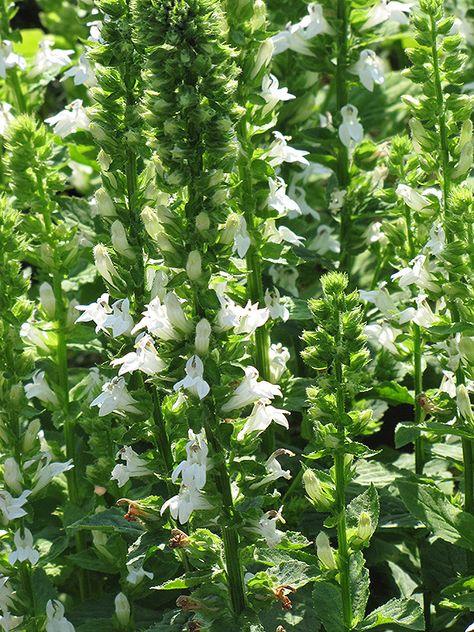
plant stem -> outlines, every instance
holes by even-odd
[[[337,0],[336,12],[338,24],[337,40],[336,81],[336,103],[337,115],[340,116],[340,111],[348,102],[348,91],[346,78],[347,70],[349,23],[348,4],[346,0]],[[341,208],[340,227],[340,270],[349,272],[351,265],[350,243],[351,239],[351,210],[345,202]],[[339,140],[337,151],[337,162],[336,169],[339,188],[346,189],[350,181],[349,170],[349,156],[347,147]]]
[[[20,82],[18,76],[17,69],[14,65],[7,73],[7,79],[9,82],[14,96],[16,107],[19,113],[27,113],[27,106],[25,97],[22,91]],[[6,0],[1,0],[0,11],[1,18],[0,19],[2,34],[6,39],[11,39],[12,31],[9,20]]]

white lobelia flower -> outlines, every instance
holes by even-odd
[[[51,350],[49,344],[48,334],[44,331],[42,331],[39,327],[35,327],[32,323],[26,322],[21,325],[20,332],[20,336],[25,343],[38,347],[38,349],[49,354]]]
[[[172,472],[172,482],[176,483],[180,475],[183,484],[187,489],[196,490],[202,489],[206,483],[206,473],[208,462],[208,447],[205,438],[204,430],[197,434],[190,430],[188,432],[189,440],[186,445],[187,459],[181,462]]]
[[[237,252],[238,256],[242,258],[245,256],[251,243],[250,237],[247,228],[247,224],[245,219],[243,216],[236,213],[231,213],[227,218],[225,224],[220,226],[220,234],[219,239],[221,243],[228,244],[233,243],[233,252]]]
[[[358,111],[356,107],[350,104],[347,104],[341,108],[342,123],[339,125],[338,132],[341,141],[349,150],[361,142],[363,138],[364,131],[358,117]]]
[[[8,558],[9,564],[14,565],[17,561],[20,562],[29,561],[33,566],[37,563],[40,557],[39,553],[33,546],[33,536],[30,530],[25,528],[22,535],[21,531],[17,530],[14,535],[15,550],[9,553]]]
[[[65,66],[69,66],[71,63],[70,55],[74,53],[74,50],[54,49],[52,47],[52,42],[46,39],[39,42],[39,49],[35,57],[30,75],[34,77],[45,74],[48,75],[55,75]]]
[[[366,234],[366,240],[368,244],[379,243],[382,245],[386,245],[388,242],[387,236],[383,233],[382,228],[382,222],[374,222],[368,227]]]
[[[189,519],[192,513],[197,510],[205,510],[213,508],[201,492],[196,489],[190,489],[182,485],[178,494],[166,501],[161,508],[160,514],[163,514],[169,508],[172,517],[181,524],[185,524]]]
[[[147,306],[143,314],[144,318],[133,328],[131,333],[133,334],[145,327],[152,334],[163,340],[180,340],[183,333],[188,334],[192,332],[193,324],[186,316],[179,300],[174,293],[168,292],[165,297],[163,305],[159,297],[155,297]]]
[[[288,321],[289,315],[289,311],[287,307],[281,301],[281,297],[280,293],[278,289],[274,287],[272,290],[266,289],[264,298],[265,304],[268,309],[269,313],[269,317],[274,320],[280,318],[284,322]]]
[[[153,579],[154,575],[151,571],[145,571],[142,564],[140,560],[136,561],[131,561],[126,563],[128,573],[126,579],[127,582],[132,585],[137,585],[141,583],[146,576],[149,579]]]
[[[5,612],[6,611],[13,606],[14,602],[13,598],[15,594],[9,583],[9,577],[7,577],[0,575],[0,610]],[[0,629],[1,627],[1,619],[0,622]]]
[[[277,529],[277,522],[286,523],[282,516],[282,507],[279,511],[271,510],[266,512],[258,522],[257,526],[250,529],[265,540],[268,547],[273,548],[280,544],[285,534],[281,531]]]
[[[334,235],[334,233],[328,225],[322,224],[318,227],[316,235],[308,246],[309,249],[314,251],[321,255],[325,255],[329,252],[340,253],[340,244],[338,240]]]
[[[330,211],[337,211],[341,209],[344,205],[344,203],[347,192],[345,189],[335,189],[331,192],[330,199],[328,207]]]
[[[106,327],[105,324],[112,311],[109,305],[109,293],[103,293],[95,302],[88,305],[76,305],[75,309],[83,313],[74,322],[94,322],[96,326],[95,330],[97,334],[100,331],[106,331]]]
[[[58,398],[47,382],[45,376],[45,371],[37,370],[32,376],[32,382],[25,384],[24,388],[27,399],[38,398],[42,403],[54,406],[58,406]]]
[[[186,364],[185,371],[186,375],[185,378],[174,384],[173,389],[177,391],[182,388],[188,390],[191,394],[196,396],[201,400],[208,395],[210,388],[209,384],[203,379],[204,367],[202,360],[197,355],[193,355],[188,360]]]
[[[251,366],[248,366],[244,368],[245,373],[245,377],[235,390],[233,395],[222,407],[222,411],[227,412],[233,410],[242,408],[261,399],[267,400],[283,396],[279,387],[264,380],[258,381],[259,373],[257,369]]]
[[[416,307],[409,307],[399,313],[398,318],[400,324],[403,324],[407,322],[413,322],[421,327],[428,328],[434,323],[435,317],[428,303],[426,302],[427,296],[423,294],[415,297]]]
[[[448,394],[452,398],[456,398],[456,377],[454,371],[442,370],[443,376],[439,389],[439,390]]]
[[[282,266],[272,265],[269,269],[270,275],[274,284],[279,286],[294,296],[298,297],[299,293],[296,283],[299,276],[298,270],[294,267],[290,266]]]
[[[104,328],[112,328],[112,337],[115,338],[121,335],[130,333],[133,327],[134,323],[130,313],[130,303],[128,298],[120,299],[114,302],[111,307],[111,313],[109,311],[103,324]]]
[[[116,377],[103,385],[101,394],[94,399],[89,406],[99,406],[99,417],[105,416],[113,412],[123,413],[128,412],[136,414],[140,412],[134,404],[138,403],[130,394],[127,389],[125,381],[123,377]]]
[[[465,632],[474,632],[474,623],[470,624],[466,629]]]
[[[237,440],[241,440],[248,434],[252,432],[258,432],[258,434],[264,431],[274,422],[288,430],[289,424],[285,416],[286,415],[291,414],[289,412],[272,406],[269,399],[261,398],[255,403],[251,413],[240,432],[238,433]]]
[[[408,266],[391,275],[391,279],[398,281],[400,288],[405,288],[411,285],[416,285],[417,288],[422,289],[427,289],[433,291],[439,291],[439,286],[431,280],[432,277],[428,269],[428,261],[426,255],[418,255],[411,261],[410,261]]]
[[[302,18],[299,22],[288,26],[287,29],[279,33],[272,38],[274,45],[274,56],[289,49],[302,54],[308,55],[312,54],[308,41],[320,34],[325,33],[331,33],[332,30],[324,17],[321,5],[317,3],[310,3],[308,6],[308,14]]]
[[[259,308],[258,303],[252,304],[250,300],[249,300],[244,308],[240,308],[239,322],[235,329],[235,333],[240,334],[253,334],[256,329],[264,325],[267,321],[269,317],[269,312],[268,308]]]
[[[116,465],[113,469],[111,475],[111,479],[117,481],[119,487],[123,487],[131,478],[138,477],[149,476],[153,473],[149,470],[147,462],[143,459],[129,446],[125,446],[117,453],[116,458],[125,461],[125,465],[121,463]]]
[[[278,457],[285,455],[291,457],[296,455],[292,451],[282,448],[280,448],[272,453],[265,463],[265,466],[268,474],[263,477],[258,482],[251,485],[249,489],[255,489],[261,486],[277,480],[284,477],[287,481],[291,479],[291,474],[290,470],[283,470],[279,461],[278,462]]]
[[[388,323],[382,322],[384,323],[375,323],[368,325],[364,328],[364,331],[367,336],[369,342],[380,346],[393,354],[397,354],[397,349],[394,343],[398,333]]]
[[[0,102],[0,136],[5,136],[10,126],[14,119],[13,115],[12,115],[11,111],[13,107],[12,105],[6,102]]]
[[[320,214],[307,203],[305,187],[298,184],[303,179],[298,177],[300,174],[294,174],[288,186],[288,191],[290,198],[295,200],[299,208],[299,213],[289,208],[287,215],[289,219],[293,219],[299,215],[309,215],[318,221],[320,218]]]
[[[365,49],[360,52],[359,60],[354,65],[351,70],[354,74],[358,74],[360,81],[365,88],[371,92],[373,92],[375,84],[380,85],[384,84],[384,78],[382,62],[375,52],[369,49]]]
[[[55,477],[67,471],[71,470],[74,467],[72,459],[65,462],[52,462],[52,454],[48,452],[40,454],[43,457],[39,461],[35,460],[29,461],[25,463],[25,468],[27,468],[31,465],[38,462],[37,468],[33,476],[33,486],[31,492],[32,496],[36,494],[49,484]]]
[[[26,60],[21,56],[13,52],[13,46],[11,41],[7,40],[0,41],[0,78],[5,79],[7,75],[7,70],[14,67],[17,67],[23,70],[26,68]]]
[[[274,220],[266,220],[264,236],[269,242],[279,244],[283,242],[286,242],[296,246],[302,246],[304,242],[304,238],[297,235],[286,226],[280,226],[276,228]]]
[[[26,489],[19,497],[15,498],[6,490],[0,490],[0,512],[2,516],[2,521],[4,524],[12,520],[26,516],[27,512],[22,508],[26,503],[31,491]]]
[[[76,132],[80,129],[86,130],[89,126],[89,119],[86,113],[81,99],[76,99],[63,110],[54,116],[45,119],[45,123],[53,126],[54,133],[64,138],[69,135]]]
[[[288,163],[299,163],[305,165],[309,165],[308,160],[304,157],[310,152],[303,150],[299,150],[292,147],[287,144],[287,140],[291,140],[291,137],[285,137],[279,131],[274,131],[273,134],[275,138],[268,151],[267,156],[272,167],[275,167],[285,162]]]
[[[404,25],[410,24],[408,16],[415,3],[413,2],[409,2],[405,3],[394,0],[380,0],[370,11],[367,20],[361,28],[364,30],[371,28],[388,20],[391,20]]]
[[[279,82],[276,76],[272,74],[263,76],[261,94],[262,98],[266,101],[266,105],[262,108],[262,115],[264,116],[274,109],[278,102],[291,100],[296,98],[295,96],[289,93],[287,88],[279,88]]]
[[[46,605],[46,618],[47,616],[45,627],[46,632],[75,632],[75,628],[65,616],[65,610],[63,604],[57,600],[49,600]]]
[[[9,632],[15,630],[19,630],[19,626],[22,624],[24,617],[22,616],[15,616],[11,614],[8,610],[4,610],[0,617],[0,628],[5,632]]]
[[[148,334],[140,334],[135,341],[135,352],[131,352],[120,358],[112,360],[111,366],[120,366],[119,376],[139,370],[148,375],[152,376],[164,370],[166,366],[165,362],[158,356],[153,340]]]
[[[75,86],[84,85],[91,87],[96,84],[96,79],[94,71],[85,54],[82,53],[76,65],[68,69],[64,74],[62,80],[63,81],[68,78],[72,78]]]
[[[269,189],[269,196],[267,202],[267,206],[277,211],[280,216],[285,216],[287,213],[292,215],[293,217],[302,213],[298,203],[290,198],[286,193],[287,186],[282,177],[276,177],[275,179],[271,178],[268,179]]]
[[[280,343],[271,344],[269,351],[270,371],[270,376],[273,382],[276,384],[287,369],[287,363],[290,358],[289,350]]]
[[[222,296],[218,296],[221,307],[217,315],[217,324],[216,329],[219,331],[225,331],[239,326],[243,308],[239,305],[238,305],[228,297],[223,294]]]
[[[322,565],[326,568],[334,571],[337,567],[337,563],[334,554],[333,550],[330,545],[330,542],[328,537],[324,532],[320,532],[316,539],[317,555]]]
[[[440,222],[435,222],[432,226],[429,234],[430,238],[429,239],[425,246],[425,249],[429,250],[435,257],[439,257],[443,251],[445,247],[446,243],[446,238],[444,228]]]
[[[111,285],[115,287],[114,277],[119,277],[118,272],[105,245],[100,243],[93,248],[93,254],[96,268],[101,277]]]
[[[385,287],[386,283],[382,282],[377,289],[367,291],[363,290],[359,290],[359,295],[361,300],[374,304],[376,308],[380,310],[381,313],[388,317],[394,314],[397,309],[394,301]]]
[[[4,481],[7,487],[12,491],[17,494],[21,493],[23,489],[23,483],[24,481],[22,472],[18,463],[14,457],[9,457],[4,460],[3,475]]]
[[[422,212],[431,205],[430,200],[426,197],[417,192],[416,190],[409,186],[403,184],[399,184],[396,190],[396,194],[403,200],[408,207],[417,212]]]

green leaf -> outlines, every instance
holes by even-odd
[[[110,561],[107,561],[97,556],[94,550],[87,549],[87,550],[68,555],[67,560],[71,563],[83,569],[110,574],[115,574],[119,572],[119,564],[120,560],[117,560],[117,566]]]
[[[97,530],[107,532],[118,532],[123,535],[135,539],[145,531],[138,523],[125,520],[123,512],[116,508],[111,508],[103,512],[100,512],[84,518],[68,526],[67,529],[72,531],[87,530]]]
[[[314,603],[318,604],[317,615],[327,632],[341,632],[345,628],[344,624],[341,592],[339,587],[327,582],[316,582],[313,592],[313,599]]]
[[[370,581],[368,569],[365,566],[365,560],[361,551],[355,551],[350,558],[350,579],[352,598],[352,606],[353,626],[364,618],[370,591]]]
[[[412,422],[401,422],[396,426],[395,431],[395,446],[397,449],[406,445],[410,443],[414,443],[416,439],[420,434],[419,427]]]
[[[357,626],[356,630],[367,630],[372,629],[381,625],[391,624],[395,624],[411,630],[425,630],[423,613],[418,603],[414,600],[398,599],[392,599],[375,610],[365,618],[363,622]]]
[[[182,590],[192,588],[200,585],[211,580],[214,575],[210,573],[206,574],[198,573],[189,573],[189,574],[180,576],[180,577],[166,581],[159,585],[150,587],[154,590]]]
[[[371,389],[370,395],[387,401],[392,404],[414,404],[414,399],[407,388],[395,382],[390,381],[386,382],[383,382]]]
[[[403,501],[413,516],[425,524],[438,537],[446,541],[474,552],[474,517],[451,504],[444,494],[438,489],[432,485],[407,481],[397,481],[396,483]]]
[[[349,504],[347,508],[347,526],[355,528],[358,526],[359,517],[362,511],[369,514],[372,522],[372,527],[374,531],[379,521],[380,508],[378,494],[375,487],[372,483],[368,489],[358,496],[353,499]]]

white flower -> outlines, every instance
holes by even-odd
[[[290,163],[299,163],[305,165],[309,165],[308,161],[304,156],[310,153],[308,151],[300,150],[290,147],[286,142],[292,138],[290,137],[285,137],[279,131],[274,131],[273,134],[275,138],[268,151],[267,156],[271,165],[274,167],[279,165],[285,162]]]
[[[107,415],[115,411],[121,413],[129,412],[135,414],[140,412],[133,404],[139,403],[131,396],[126,387],[125,381],[123,377],[116,377],[102,386],[102,393],[93,400],[89,406],[99,406],[99,417]]]
[[[258,432],[258,434],[264,431],[274,422],[288,430],[289,424],[285,416],[286,415],[291,414],[289,412],[272,406],[269,399],[262,398],[255,403],[251,413],[237,437],[237,440],[241,440],[248,434],[252,432]]]
[[[282,177],[276,177],[275,179],[271,178],[268,179],[269,189],[269,196],[267,202],[268,207],[277,211],[280,217],[287,214],[287,212],[293,214],[293,216],[301,214],[301,210],[297,202],[291,199],[286,193],[287,186]]]
[[[0,41],[0,77],[5,79],[7,75],[7,69],[17,67],[23,70],[26,68],[26,60],[21,56],[13,52],[13,46],[11,41],[7,40]]]
[[[318,227],[316,235],[307,248],[316,252],[321,255],[324,255],[329,252],[340,253],[340,244],[338,240],[335,236],[331,228],[328,225],[322,224]]]
[[[185,369],[186,376],[174,385],[173,389],[176,391],[182,388],[186,389],[192,394],[196,396],[201,400],[206,397],[210,390],[210,386],[203,378],[204,366],[201,359],[197,355],[193,355],[187,361]]]
[[[245,369],[245,377],[235,390],[229,401],[222,406],[222,411],[227,412],[236,409],[244,407],[255,402],[260,399],[270,399],[283,396],[279,387],[264,380],[258,381],[259,373],[257,369],[248,365]]]
[[[109,306],[109,293],[103,293],[95,302],[88,305],[76,305],[74,309],[83,312],[76,320],[75,322],[89,322],[93,321],[96,325],[95,330],[97,334],[100,331],[106,331],[106,327],[105,324],[111,312],[111,308]]]
[[[422,212],[426,207],[430,206],[431,202],[428,198],[422,195],[410,186],[402,184],[399,184],[396,190],[396,194],[403,199],[406,205],[413,210],[418,212]]]
[[[118,272],[106,248],[103,244],[99,243],[93,249],[93,253],[96,267],[99,274],[111,285],[115,287],[115,283],[113,277],[118,277]]]
[[[64,138],[70,134],[74,133],[80,129],[87,129],[89,125],[89,119],[87,116],[81,99],[76,99],[63,110],[54,116],[45,119],[45,123],[53,126],[54,133]]]
[[[439,289],[438,285],[433,282],[430,272],[428,270],[428,261],[426,255],[418,255],[411,261],[410,261],[408,266],[391,275],[391,280],[397,280],[401,288],[404,288],[414,284],[421,289],[427,289],[432,291],[436,291]]]
[[[356,107],[350,104],[347,104],[341,108],[342,123],[339,126],[338,130],[340,141],[349,149],[358,144],[362,141],[364,132],[358,117],[358,111]]]
[[[433,324],[435,320],[435,316],[430,307],[426,301],[427,296],[422,294],[415,298],[417,308],[409,307],[399,313],[398,317],[400,325],[409,322],[413,322],[422,327],[427,328]]]
[[[290,470],[283,470],[279,461],[278,462],[278,457],[285,455],[286,456],[296,456],[292,451],[282,448],[280,448],[272,453],[265,463],[265,466],[268,473],[259,481],[251,485],[249,489],[255,489],[261,486],[277,480],[280,478],[291,479],[291,474]]]
[[[266,512],[258,522],[256,527],[250,529],[261,537],[265,539],[267,546],[274,548],[281,542],[285,534],[281,531],[277,529],[277,522],[279,521],[285,523],[281,513],[283,508],[277,511],[273,510]]]
[[[269,350],[270,370],[270,376],[273,382],[276,384],[287,369],[287,363],[290,358],[289,350],[280,343],[271,345]]]
[[[380,0],[371,10],[368,15],[368,18],[362,28],[363,30],[368,29],[388,20],[392,20],[400,24],[409,24],[409,20],[408,16],[414,4],[413,2],[409,2],[405,3],[394,0]]]
[[[250,236],[247,230],[247,224],[245,218],[241,215],[237,215],[238,219],[238,226],[234,236],[233,251],[237,253],[240,258],[244,258],[245,257],[250,246],[251,242]]]
[[[39,458],[37,469],[33,476],[33,487],[31,493],[33,495],[39,492],[45,487],[57,476],[73,468],[74,466],[72,460],[63,463],[59,462],[52,462],[52,456],[50,452],[39,454],[45,458],[43,459]],[[25,468],[29,467],[37,461],[33,460],[25,463]]]
[[[14,592],[9,583],[9,577],[1,576],[0,574],[0,610],[5,612],[6,611],[13,606],[13,600]],[[0,622],[0,629],[1,627],[1,619]]]
[[[287,88],[279,88],[279,82],[276,76],[271,74],[263,76],[261,95],[266,102],[266,104],[262,110],[262,115],[264,116],[274,109],[279,101],[287,101],[296,98],[295,96],[289,93]]]
[[[158,356],[153,340],[148,334],[141,334],[136,338],[135,345],[136,351],[127,354],[121,358],[114,359],[111,363],[112,366],[121,366],[118,374],[119,376],[139,370],[146,374],[151,376],[164,370],[166,366],[165,362]]]
[[[298,30],[302,31],[303,36],[307,39],[311,39],[322,33],[332,33],[332,30],[323,15],[322,5],[315,3],[310,3],[308,6],[308,14],[301,19],[295,26]]]
[[[67,78],[72,78],[75,86],[84,85],[91,87],[95,85],[96,79],[94,71],[85,54],[82,53],[76,65],[68,69],[63,76],[63,81]]]
[[[317,3],[310,3],[308,6],[308,15],[304,16],[299,22],[293,25],[289,25],[285,31],[279,33],[272,38],[275,49],[274,54],[276,55],[288,49],[307,55],[312,55],[311,49],[307,41],[323,33],[331,33],[332,31],[324,17],[321,5]]]
[[[430,237],[424,248],[430,250],[435,257],[439,257],[439,256],[443,251],[445,247],[446,242],[446,238],[444,228],[440,222],[435,222],[432,226],[429,233]]]
[[[74,632],[75,630],[74,626],[64,617],[65,611],[63,604],[57,600],[48,600],[46,607],[46,613],[47,619],[45,628],[47,632]]]
[[[131,561],[126,564],[127,569],[128,573],[126,579],[127,582],[133,585],[137,585],[141,583],[145,577],[152,579],[154,577],[153,573],[149,571],[145,571],[142,564],[138,561]]]
[[[155,297],[147,306],[143,314],[144,318],[132,329],[132,334],[146,327],[150,333],[165,341],[170,340],[180,340],[183,333],[187,334],[191,333],[193,326],[192,322],[187,319],[182,308],[179,300],[174,293],[170,292],[165,295],[164,305],[161,302],[159,297]]]
[[[31,490],[25,490],[19,497],[15,498],[6,490],[0,490],[0,510],[2,517],[4,523],[23,517],[28,514],[23,508],[27,501],[28,496],[31,494]]]
[[[24,342],[32,345],[37,347],[41,350],[49,354],[51,350],[49,344],[48,334],[32,324],[28,322],[26,322],[21,325],[20,331],[20,335]]]
[[[369,244],[375,243],[379,243],[383,245],[387,244],[388,240],[386,236],[381,229],[383,224],[380,222],[373,222],[369,227],[366,233],[366,239]]]
[[[102,20],[97,20],[86,23],[89,28],[89,35],[88,39],[92,42],[99,43],[103,43],[103,40],[101,36],[101,31],[103,24]]]
[[[14,118],[11,112],[13,106],[6,102],[0,102],[0,136],[5,136],[10,126],[14,119]]]
[[[288,209],[287,215],[289,219],[293,219],[299,215],[309,215],[318,221],[320,218],[320,214],[307,203],[306,198],[306,194],[305,187],[298,184],[301,180],[301,178],[296,177],[302,174],[294,174],[288,186],[288,192],[290,197],[295,200],[299,208],[298,212],[292,209]]]
[[[364,331],[370,342],[377,344],[391,353],[395,354],[398,352],[394,342],[398,333],[387,323],[375,323],[366,326]]]
[[[361,300],[374,304],[385,316],[392,316],[396,311],[396,307],[395,303],[385,287],[385,283],[381,283],[377,289],[368,291],[363,290],[359,290],[359,293]]]
[[[225,331],[234,327],[238,327],[241,319],[243,308],[239,305],[238,305],[228,297],[224,295],[218,297],[221,304],[221,307],[217,315],[217,331]]]
[[[345,199],[347,192],[345,189],[335,189],[331,192],[329,206],[329,210],[334,211],[338,211],[343,207]]]
[[[442,370],[443,376],[439,389],[439,390],[448,394],[452,398],[456,398],[456,377],[454,372],[446,370]]]
[[[280,266],[272,265],[269,269],[270,275],[274,284],[279,286],[283,289],[287,290],[292,295],[297,297],[299,294],[296,284],[299,274],[296,268],[291,266]]]
[[[5,632],[9,632],[13,630],[18,630],[18,626],[22,624],[24,617],[22,616],[13,616],[9,611],[5,610],[0,616],[0,628]]]
[[[128,240],[125,228],[123,224],[117,219],[111,224],[111,237],[112,245],[116,253],[130,260],[135,260],[135,253]]]
[[[470,624],[466,629],[465,632],[473,632],[474,630],[474,623]]]
[[[456,388],[456,402],[459,414],[467,421],[472,423],[474,420],[474,416],[470,399],[469,393],[465,385],[466,384],[459,384]]]
[[[181,462],[172,472],[172,482],[175,483],[181,475],[183,485],[187,488],[193,490],[200,490],[205,486],[206,478],[208,447],[205,438],[205,434],[202,429],[200,433],[196,434],[190,429],[188,433],[189,440],[186,446],[187,459]]]
[[[286,226],[280,226],[276,229],[274,220],[266,220],[264,237],[270,242],[280,244],[278,243],[286,242],[296,246],[303,246],[304,238],[297,235]]]
[[[133,320],[130,314],[130,303],[128,298],[120,299],[114,302],[111,307],[112,309],[112,313],[110,313],[110,308],[107,314],[105,321],[103,323],[103,327],[112,329],[112,336],[115,338],[126,333],[130,333],[134,325]]]
[[[33,546],[33,536],[30,530],[25,528],[22,536],[20,529],[16,531],[14,537],[14,542],[16,549],[8,554],[8,560],[11,565],[14,565],[17,561],[21,562],[28,561],[33,565],[37,563],[40,557],[39,553]]]
[[[274,320],[280,318],[284,322],[288,321],[289,315],[289,311],[287,307],[281,301],[281,297],[280,293],[278,289],[274,287],[271,291],[267,288],[265,292],[264,300],[269,312],[269,317]]]
[[[116,458],[125,461],[125,464],[117,464],[113,469],[111,475],[111,479],[117,481],[119,487],[123,487],[131,478],[136,477],[149,476],[153,473],[148,468],[147,462],[143,459],[129,446],[125,446],[117,453]]]
[[[42,403],[49,404],[53,406],[57,406],[59,402],[57,396],[47,383],[45,376],[45,371],[37,370],[32,376],[32,383],[25,384],[24,388],[27,399],[38,398]]]
[[[74,50],[54,49],[53,50],[51,41],[44,39],[39,44],[39,49],[33,63],[34,67],[29,74],[33,77],[45,74],[48,75],[56,75],[63,67],[71,64],[71,60],[70,55],[74,53]]]
[[[240,308],[240,314],[239,323],[235,328],[235,333],[240,334],[244,333],[249,334],[253,334],[256,329],[264,325],[267,321],[269,317],[269,312],[268,308],[259,308],[258,303],[252,304],[250,300],[249,300],[244,308]]]
[[[371,92],[374,90],[374,84],[380,85],[384,83],[384,77],[381,59],[370,49],[361,50],[359,59],[352,69],[352,72],[358,75],[361,82],[364,87]]]
[[[200,491],[196,489],[191,489],[181,486],[179,493],[165,502],[161,509],[161,515],[169,508],[172,517],[181,524],[185,524],[189,519],[193,511],[211,509],[212,507]]]

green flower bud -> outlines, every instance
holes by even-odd
[[[118,623],[122,629],[127,629],[130,621],[130,617],[131,611],[130,604],[125,594],[121,592],[116,596],[114,604],[115,604],[115,615]]]
[[[359,516],[357,531],[357,536],[360,540],[364,542],[369,540],[372,534],[372,523],[370,515],[366,512],[363,511]]]
[[[470,422],[474,422],[474,416],[468,391],[464,384],[457,385],[456,394],[456,399],[458,410],[460,414],[466,421]]]
[[[337,565],[333,550],[330,545],[329,539],[324,532],[320,532],[316,539],[317,554],[318,558],[323,566],[324,567],[329,570],[337,570]]]
[[[188,277],[191,281],[197,281],[201,277],[202,271],[202,262],[200,252],[195,250],[189,253],[186,265],[186,270]]]

